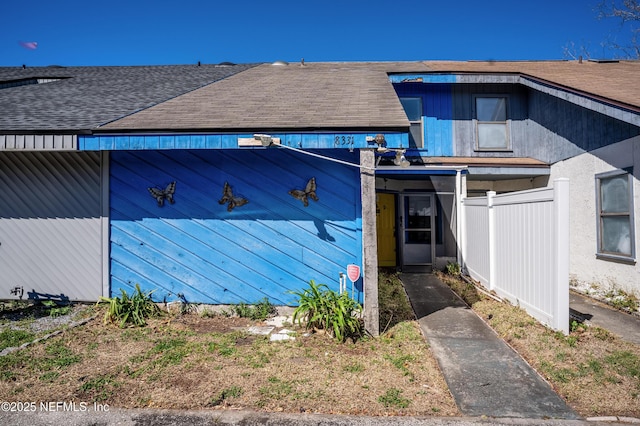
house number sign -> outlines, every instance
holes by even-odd
[[[337,147],[346,147],[353,148],[355,141],[355,137],[353,136],[335,136],[334,141],[334,146]]]

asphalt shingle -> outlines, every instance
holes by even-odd
[[[0,86],[8,82],[41,78],[58,78],[59,80],[44,83],[0,88],[0,133],[17,133],[45,131],[74,132],[93,129],[101,125],[146,108],[250,68],[255,65],[246,64],[232,66],[210,65],[132,66],[100,67],[38,67],[30,68],[0,67]]]
[[[408,128],[409,122],[386,73],[387,69],[402,67],[397,64],[385,66],[380,63],[312,63],[303,66],[299,64],[281,65],[264,64],[216,83],[160,104],[141,112],[101,127],[102,130],[123,130],[128,129],[151,130],[165,129],[178,130],[202,129],[253,130],[327,129],[362,128],[391,129]],[[425,68],[419,64],[405,69]]]

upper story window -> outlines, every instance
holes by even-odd
[[[400,101],[410,122],[410,145],[419,148],[423,147],[423,137],[422,118],[423,112],[422,97],[400,97]]]
[[[597,251],[598,257],[632,261],[635,257],[635,246],[633,209],[633,181],[630,173],[619,170],[596,175],[597,205],[598,222],[597,231],[598,236]]]
[[[510,144],[508,114],[508,96],[495,96],[475,95],[474,99],[476,134],[476,150],[510,150]]]

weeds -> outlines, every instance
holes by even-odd
[[[268,298],[264,297],[256,305],[249,305],[242,303],[231,307],[232,312],[242,318],[247,318],[258,321],[262,321],[276,314],[276,307],[269,302]]]
[[[108,400],[120,385],[111,375],[100,375],[83,383],[80,387],[79,391],[92,397],[93,401],[100,402]]]
[[[414,380],[414,376],[408,368],[409,363],[413,362],[416,359],[411,355],[407,354],[405,355],[396,356],[394,357],[387,354],[384,358],[387,360],[398,369],[403,372],[404,376],[409,376],[409,380],[412,381]]]
[[[445,268],[446,273],[449,275],[455,276],[459,276],[461,272],[461,267],[459,263],[455,262],[447,262],[447,264]]]
[[[217,406],[221,404],[230,398],[236,398],[242,395],[244,391],[241,387],[237,386],[231,386],[231,387],[224,389],[217,395],[211,399],[208,405],[211,406]]]
[[[105,324],[109,322],[113,323],[119,321],[120,328],[124,328],[129,322],[135,326],[145,326],[148,318],[156,317],[160,314],[160,310],[151,297],[151,292],[144,293],[140,288],[139,284],[136,284],[134,293],[131,297],[121,288],[121,297],[106,298],[101,296],[99,303],[108,303],[109,307],[105,315],[104,320]]]
[[[24,343],[33,340],[36,334],[22,330],[6,329],[0,332],[0,351],[8,347],[14,347],[19,346]]]
[[[622,290],[614,288],[614,289],[608,291],[605,295],[606,300],[608,300],[611,305],[617,309],[634,312],[638,311],[639,307],[639,301],[637,297]]]
[[[398,408],[406,408],[410,405],[411,401],[408,399],[401,396],[402,391],[396,388],[391,388],[386,391],[386,393],[378,398],[378,402],[379,402],[385,406],[385,408],[393,407]]]
[[[62,340],[56,340],[45,347],[45,353],[50,356],[38,360],[38,367],[40,370],[47,371],[57,367],[66,367],[79,362],[83,359],[80,355],[74,354],[72,350],[66,346]]]
[[[415,315],[407,297],[402,283],[397,273],[381,270],[378,275],[378,291],[379,313],[379,329],[382,334],[396,325],[405,321],[410,321],[415,320]]]
[[[300,324],[304,317],[306,321],[305,328],[310,329],[323,329],[330,333],[338,341],[343,342],[350,337],[354,340],[362,336],[363,326],[360,316],[363,307],[349,296],[346,292],[341,294],[329,289],[325,284],[317,284],[311,279],[309,288],[302,291],[291,292],[299,297],[299,303],[293,314],[293,322]]]
[[[360,363],[356,362],[351,364],[346,365],[343,367],[343,371],[351,373],[360,373],[364,371],[365,367]]]
[[[49,316],[53,317],[57,317],[61,316],[66,315],[71,311],[71,307],[67,305],[68,306],[60,306],[54,301],[50,300],[46,300],[41,303],[46,307],[49,312]]]

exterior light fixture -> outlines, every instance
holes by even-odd
[[[270,146],[273,142],[273,138],[269,135],[263,134],[254,134],[253,136],[255,140],[257,140],[261,141],[262,145],[266,147]]]

